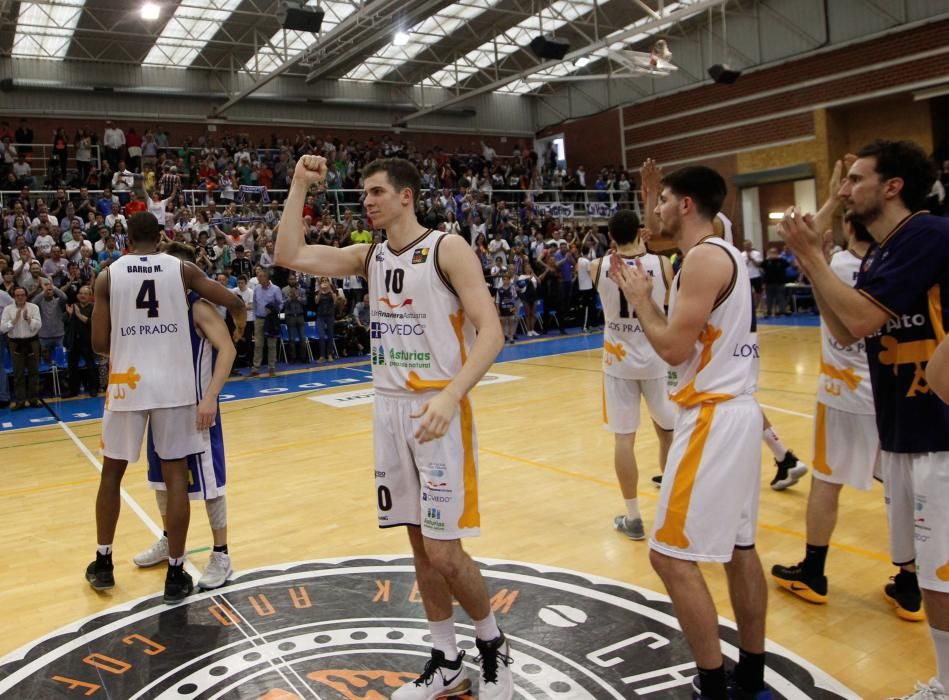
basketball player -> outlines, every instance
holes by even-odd
[[[161,471],[168,490],[167,523],[169,557],[164,596],[165,603],[181,602],[192,590],[191,577],[183,570],[185,543],[190,514],[186,457],[203,452],[202,428],[195,401],[196,390],[191,353],[187,296],[188,289],[230,309],[242,333],[245,315],[242,300],[206,277],[199,268],[157,251],[163,229],[152,215],[144,211],[133,215],[129,223],[130,253],[115,261],[96,281],[92,334],[93,349],[99,354],[110,356],[109,384],[102,424],[101,447],[103,466],[96,506],[98,548],[96,558],[86,569],[86,580],[98,591],[114,587],[112,544],[119,513],[121,481],[129,462],[138,461],[147,423],[152,427],[156,451],[162,461]]]
[[[478,535],[477,445],[468,393],[490,367],[504,343],[501,327],[477,257],[464,238],[423,228],[414,215],[421,179],[411,162],[396,158],[374,161],[363,169],[366,211],[375,225],[388,231],[388,242],[339,248],[304,243],[302,207],[308,187],[325,181],[327,160],[318,156],[303,156],[297,163],[277,238],[276,263],[306,273],[339,277],[359,275],[368,279],[371,317],[371,354],[376,395],[374,411],[374,447],[379,527],[406,526],[414,557],[417,579],[435,647],[419,679],[395,691],[395,700],[431,700],[460,693],[470,687],[456,643],[452,602],[455,598],[473,620],[481,670],[479,699],[513,698],[510,650],[506,639],[497,626],[480,571],[462,547],[459,538]]]
[[[895,541],[912,521],[915,529],[916,575],[904,570],[883,591],[891,602],[911,593],[918,580],[933,641],[937,667],[936,676],[905,697],[915,700],[949,700],[949,481],[946,477],[949,460],[949,408],[926,384],[926,366],[949,325],[949,221],[921,211],[935,178],[935,168],[922,148],[911,142],[875,141],[859,151],[839,192],[846,206],[876,240],[862,264],[855,290],[840,280],[829,267],[821,251],[821,236],[813,227],[813,219],[789,208],[780,230],[812,284],[828,327],[837,342],[847,347],[865,336],[881,447],[881,464],[888,501],[891,536]]]
[[[830,541],[836,523],[840,490],[844,484],[866,491],[872,487],[874,474],[879,472],[879,443],[865,345],[862,339],[845,348],[835,341],[822,317],[821,326],[821,371],[814,431],[814,469],[807,509],[807,541],[804,560],[793,566],[774,565],[772,575],[778,584],[807,601],[822,604],[828,601],[828,588],[824,568]],[[868,231],[849,212],[843,219],[848,248],[835,254],[830,260],[830,268],[840,280],[851,286],[855,285],[861,264],[873,240]],[[922,617],[922,610],[916,610],[912,615]],[[910,559],[915,557],[910,548]]]
[[[609,275],[612,257],[605,257],[591,262],[592,281],[600,296],[605,317],[603,361],[603,420],[607,429],[614,434],[614,466],[626,507],[626,514],[614,517],[614,528],[634,540],[646,539],[638,501],[638,469],[634,450],[636,434],[640,423],[641,396],[645,397],[659,442],[659,467],[664,468],[671,441],[676,409],[669,399],[666,387],[667,365],[656,353],[645,337],[636,314],[632,313],[626,299]],[[639,238],[640,224],[638,216],[632,210],[620,210],[609,219],[608,230],[610,239],[615,242],[617,253],[625,265],[634,265],[638,262],[653,280],[652,298],[658,307],[665,308],[668,303],[668,292],[672,278],[672,267],[665,257],[647,253]]]
[[[666,472],[662,481],[655,526],[650,541],[650,560],[666,587],[699,671],[692,684],[695,697],[722,700],[735,697],[771,698],[770,690],[764,684],[764,637],[767,590],[755,543],[761,455],[758,437],[763,418],[755,397],[759,363],[756,327],[746,267],[737,249],[715,235],[712,222],[724,199],[727,185],[717,172],[702,166],[683,168],[663,178],[656,213],[663,232],[672,237],[686,258],[672,285],[668,317],[652,297],[653,282],[640,261],[633,268],[614,255],[610,273],[636,313],[647,339],[660,357],[670,365],[669,378],[673,401],[679,405]],[[698,562],[723,562],[737,623],[740,659],[730,680],[726,676],[719,638],[717,613]]]
[[[772,454],[775,461],[776,471],[770,483],[771,489],[779,491],[784,490],[797,483],[808,472],[808,467],[789,449],[784,445],[764,411],[762,439]],[[662,250],[674,249],[674,242],[663,235],[658,219],[655,214],[662,176],[662,167],[652,159],[646,159],[641,169],[642,197],[644,202],[646,231],[642,237],[645,243],[658,239]],[[734,225],[724,213],[718,211],[712,221],[714,233],[730,244],[734,243]],[[661,482],[661,475],[651,479],[658,486]]]
[[[191,346],[195,379],[199,399],[197,411],[200,425],[209,425],[208,430],[202,430],[203,453],[187,457],[189,493],[190,500],[204,500],[213,538],[213,547],[208,564],[197,584],[200,589],[209,590],[222,586],[233,571],[227,544],[226,468],[223,435],[218,398],[229,376],[236,354],[227,326],[216,307],[192,292],[189,296],[189,315],[191,319]],[[162,478],[161,461],[155,451],[153,431],[149,427],[147,449],[149,485],[154,491],[163,522],[167,513],[167,490]],[[138,567],[150,567],[165,561],[168,556],[167,531],[153,545],[132,558]],[[170,243],[162,251],[186,262],[195,262],[194,249],[184,244]]]

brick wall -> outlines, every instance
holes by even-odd
[[[568,121],[548,127],[538,132],[537,139],[562,133],[564,137],[565,156],[570,167],[574,169],[582,164],[591,179],[587,186],[591,187],[600,168],[612,165],[618,168],[622,166],[622,153],[618,107],[601,113],[580,119]]]
[[[745,74],[733,85],[710,84],[676,94],[647,101],[625,108],[624,121],[628,125],[703,107],[716,103],[756,94],[780,86],[832,75],[903,55],[910,50],[915,53],[944,47],[949,41],[949,19],[903,32],[896,33],[809,57],[800,58],[778,66]]]

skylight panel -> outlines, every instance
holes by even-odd
[[[464,5],[451,5],[419,23],[407,31],[409,42],[400,46],[391,43],[344,75],[342,79],[361,80],[381,80],[395,69],[414,58],[427,47],[444,39],[460,29],[467,22],[477,17],[497,5],[501,0],[483,0],[483,6],[477,8]]]
[[[11,56],[58,60],[64,60],[85,4],[85,0],[52,0],[52,2],[44,3],[20,2],[18,22],[11,50]]]
[[[540,32],[552,32],[593,10],[594,6],[592,0],[556,0],[552,4],[489,41],[470,51],[458,61],[443,68],[422,81],[422,85],[429,86],[452,87],[474,73],[492,66],[495,62],[495,49],[499,59],[509,56],[531,41]]]
[[[260,47],[257,53],[244,64],[244,70],[253,74],[270,73],[286,61],[308,48],[314,43],[316,35],[312,33],[281,29],[274,34],[268,43]],[[357,9],[353,3],[334,0],[324,1],[319,3],[325,13],[321,27],[321,33],[329,32]],[[317,5],[317,0],[309,0],[306,5],[311,7]]]
[[[173,15],[169,20],[144,60],[143,64],[154,64],[169,67],[187,68],[191,65],[220,27],[232,14],[239,5],[241,0],[205,0],[208,6],[199,9],[192,5],[178,7]]]

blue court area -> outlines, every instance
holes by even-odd
[[[348,358],[342,361],[304,368],[300,364],[277,363],[278,377],[235,377],[227,383],[221,397],[222,403],[234,401],[305,392],[318,392],[371,381],[371,368],[367,358]],[[104,395],[94,399],[46,399],[46,407],[26,408],[16,412],[0,408],[0,432],[43,426],[61,420],[68,423],[102,418]],[[514,345],[507,345],[498,357],[499,362],[528,359],[602,347],[602,333],[583,334],[569,329],[566,335],[551,334],[545,337],[520,341]],[[759,326],[819,326],[820,316],[808,312],[793,315],[758,319]]]
[[[274,397],[291,394],[326,391],[371,381],[371,367],[366,357],[307,367],[277,363],[277,377],[235,377],[226,384],[220,398],[222,403],[257,398]],[[60,420],[69,423],[102,418],[104,404],[104,395],[94,399],[89,398],[64,400],[45,399],[46,407],[26,408],[15,412],[0,408],[0,432],[36,427],[53,424]],[[551,334],[550,336],[521,341],[514,345],[507,345],[498,357],[499,362],[529,359],[602,347],[602,333],[582,334],[568,331],[567,335]]]

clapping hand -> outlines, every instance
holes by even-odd
[[[607,276],[614,281],[631,304],[635,306],[645,303],[651,296],[653,284],[651,276],[647,274],[638,258],[635,262],[635,266],[629,266],[617,252],[613,252],[610,259],[610,268]]]
[[[811,214],[802,215],[796,207],[789,207],[778,229],[780,235],[798,258],[805,258],[814,254],[823,255],[824,243],[824,236],[814,229],[814,222]]]

